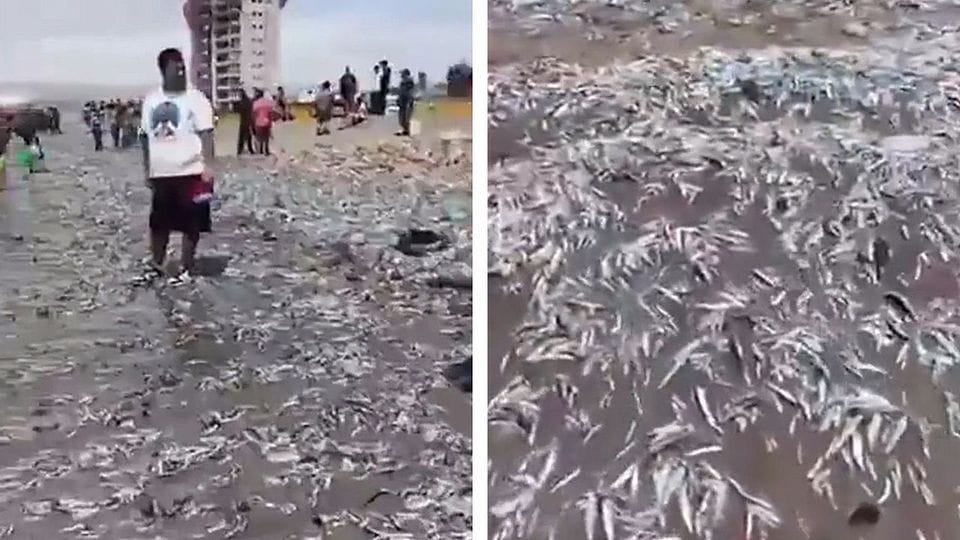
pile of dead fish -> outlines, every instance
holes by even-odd
[[[433,189],[469,189],[471,169],[471,155],[464,147],[466,137],[456,133],[446,135],[447,139],[439,148],[431,147],[419,141],[399,143],[381,143],[375,146],[358,146],[347,152],[328,145],[323,145],[290,158],[285,165],[292,169],[293,174],[306,172],[316,174],[320,173],[354,181],[366,181],[386,174],[410,179],[415,178],[431,182]]]
[[[79,381],[55,395],[40,395],[41,405],[21,412],[24,425],[0,433],[14,456],[0,472],[0,497],[11,511],[0,513],[0,525],[19,513],[12,535],[103,537],[157,535],[180,537],[271,535],[323,538],[330,534],[458,538],[471,536],[471,446],[469,435],[453,428],[428,393],[449,386],[447,370],[470,356],[469,288],[430,284],[452,271],[469,268],[469,215],[463,216],[454,190],[429,192],[416,185],[310,177],[287,170],[272,173],[241,164],[226,172],[218,187],[224,201],[214,219],[217,232],[204,241],[201,263],[220,267],[214,274],[152,280],[144,268],[143,212],[150,194],[123,166],[136,170],[135,154],[89,158],[94,165],[76,167],[63,176],[38,178],[32,190],[61,189],[63,198],[49,202],[35,196],[34,206],[72,225],[54,243],[31,237],[37,265],[57,252],[66,281],[22,292],[38,305],[36,316],[64,328],[86,322],[88,333],[116,324],[116,339],[72,340],[32,346],[11,370],[25,386],[54,377]],[[445,350],[396,331],[413,314],[434,314],[437,332],[454,343]],[[412,238],[409,231],[429,231]]]
[[[311,181],[298,166],[271,173],[276,177],[267,189],[242,174],[233,175],[224,186],[226,202],[237,207],[252,209],[244,221],[260,224],[272,231],[284,231],[297,237],[299,243],[309,246],[331,245],[339,254],[356,265],[358,271],[377,270],[377,275],[387,279],[431,283],[444,276],[469,275],[471,246],[469,194],[466,184],[455,180],[447,182],[441,177],[398,179],[382,170],[373,174],[367,170],[359,180],[343,173],[344,167],[324,169],[338,180],[321,182]],[[431,235],[443,239],[443,243],[427,243],[415,257],[401,249],[405,236],[416,230],[427,231]],[[351,165],[348,169],[355,172],[364,170]]]
[[[527,300],[527,312],[510,337],[512,348],[493,369],[504,382],[489,403],[492,448],[516,445],[524,450],[492,456],[490,493],[495,538],[714,538],[849,537],[826,524],[875,524],[879,516],[921,506],[931,521],[901,525],[897,537],[951,538],[960,528],[954,508],[959,480],[950,459],[960,448],[960,403],[956,397],[960,306],[955,268],[960,242],[960,158],[958,153],[960,98],[956,52],[897,57],[866,51],[763,50],[739,54],[706,48],[687,58],[652,57],[593,70],[551,59],[492,69],[490,130],[522,119],[530,123],[529,157],[505,161],[490,170],[489,272],[505,283],[500,294]],[[956,32],[943,31],[938,39],[955,41]],[[571,518],[583,524],[573,533]]]
[[[609,39],[617,40],[631,33],[641,33],[652,30],[660,34],[674,34],[687,36],[718,21],[728,28],[752,27],[765,32],[771,23],[808,20],[820,17],[834,17],[840,13],[853,17],[865,17],[868,21],[849,23],[842,32],[848,36],[867,37],[873,27],[885,25],[871,23],[870,19],[885,20],[892,15],[931,13],[950,8],[952,4],[942,0],[920,1],[873,1],[857,2],[855,7],[841,0],[783,0],[775,2],[757,2],[738,0],[705,3],[689,1],[668,2],[627,0],[491,0],[490,5],[492,25],[506,24],[532,34],[553,32],[564,29],[579,32],[590,40]]]

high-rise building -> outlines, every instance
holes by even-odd
[[[237,90],[242,87],[247,89],[260,88],[271,91],[282,84],[280,69],[280,43],[281,11],[288,0],[186,0],[182,9],[191,33],[190,71],[192,84],[209,96],[217,109],[229,107],[237,98]]]

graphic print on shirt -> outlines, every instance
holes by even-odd
[[[151,129],[155,138],[160,139],[170,139],[175,138],[180,122],[180,109],[173,101],[166,101],[155,107],[151,113]]]

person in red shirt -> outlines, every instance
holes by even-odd
[[[275,104],[262,90],[257,89],[255,95],[255,100],[252,107],[254,128],[257,142],[257,153],[265,155],[270,155],[269,143],[271,138],[275,112]]]

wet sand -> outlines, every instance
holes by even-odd
[[[429,181],[435,170],[398,183],[386,170],[377,176],[347,177],[322,165],[227,159],[218,186],[224,203],[214,215],[214,233],[202,239],[200,274],[190,280],[150,279],[144,269],[147,191],[141,180],[139,150],[95,152],[79,125],[65,123],[66,136],[44,136],[50,172],[8,185],[0,194],[0,366],[4,415],[0,423],[0,531],[12,531],[11,538],[147,537],[192,538],[366,538],[376,533],[468,539],[471,526],[470,398],[443,378],[444,368],[470,355],[469,291],[427,286],[436,270],[469,264],[469,216],[450,218],[442,203],[469,197],[469,179]],[[448,249],[420,258],[404,256],[391,247],[397,232],[421,222],[456,238]]]
[[[496,118],[490,130],[491,194],[497,217],[510,221],[515,206],[541,207],[538,212],[571,210],[583,223],[610,209],[609,223],[583,233],[594,241],[588,247],[566,250],[557,271],[549,272],[540,244],[566,241],[558,230],[533,233],[526,256],[537,261],[519,265],[511,276],[490,278],[490,397],[500,418],[490,424],[491,504],[497,506],[490,527],[500,537],[570,539],[604,536],[600,525],[585,531],[583,507],[606,497],[613,502],[616,537],[628,537],[631,521],[653,506],[651,471],[665,459],[646,452],[650,431],[675,419],[695,425],[696,440],[684,443],[682,450],[718,443],[723,450],[704,461],[775,507],[782,523],[768,538],[828,540],[854,538],[885,540],[925,537],[953,538],[959,535],[956,487],[960,482],[950,462],[960,447],[945,429],[943,391],[957,392],[958,379],[953,370],[937,380],[913,359],[900,370],[888,348],[866,357],[889,372],[859,382],[906,409],[911,418],[932,424],[931,459],[923,460],[936,504],[928,505],[915,493],[882,504],[879,525],[849,526],[847,517],[858,504],[877,500],[884,485],[839,465],[831,477],[837,509],[813,492],[806,474],[831,441],[831,432],[820,433],[801,422],[796,432],[788,433],[794,410],[753,386],[714,381],[705,369],[683,368],[663,390],[656,389],[677,352],[707,330],[696,328],[705,315],[687,306],[718,301],[719,290],[749,292],[752,307],[723,317],[723,331],[702,361],[721,374],[740,369],[725,347],[729,340],[763,345],[756,322],[774,293],[782,290],[788,306],[811,288],[815,299],[823,290],[800,277],[768,218],[757,208],[733,214],[735,188],[728,168],[738,157],[721,154],[723,172],[681,176],[702,191],[690,205],[673,188],[651,197],[648,184],[665,180],[668,169],[642,179],[635,168],[621,167],[639,178],[592,179],[584,188],[604,210],[598,211],[576,197],[579,187],[537,187],[560,174],[563,145],[588,144],[580,133],[543,130],[552,102],[543,100],[520,113]],[[590,72],[621,62],[657,56],[691,57],[703,45],[732,51],[775,46],[843,47],[854,51],[874,44],[843,31],[851,21],[871,21],[870,39],[899,37],[910,21],[933,19],[933,14],[910,9],[888,10],[858,4],[836,17],[760,14],[753,23],[733,25],[722,22],[729,15],[745,17],[748,8],[717,16],[717,10],[687,3],[691,11],[703,13],[671,33],[662,33],[651,18],[590,2],[563,9],[564,2],[531,2],[511,13],[506,2],[495,2],[491,14],[491,73],[523,73],[528,88],[556,89],[557,101],[567,89],[590,84]],[[671,260],[659,262],[667,277],[653,278],[658,266],[625,276],[624,290],[606,290],[599,281],[616,254],[662,218],[673,228],[701,226],[721,214],[750,235],[750,252],[720,251],[715,281],[698,285]],[[921,307],[938,298],[955,314],[957,274],[948,263],[933,263],[919,279],[912,278],[914,260],[924,244],[898,238],[894,219],[878,232],[893,243],[890,267],[878,284],[855,281],[863,315],[877,308],[885,291],[896,290]],[[726,428],[720,436],[706,425],[693,398],[695,388],[705,386],[710,405],[719,410],[752,391],[761,396],[757,419],[743,432]],[[652,357],[637,350],[656,322],[635,308],[634,296],[659,309],[679,326]],[[878,137],[921,130],[902,102],[863,124],[864,131]],[[818,334],[839,349],[850,343],[873,350],[873,342],[847,328],[855,323],[829,318]],[[732,496],[713,532],[715,538],[745,538],[741,500]],[[584,338],[589,344],[573,360],[525,361],[551,342],[555,345]],[[677,502],[668,505],[661,533],[683,538],[708,538],[685,530]],[[838,193],[825,188],[804,201],[803,211],[830,216]],[[912,424],[894,459],[905,463],[921,454],[919,430]],[[790,170],[810,174],[815,185],[829,182],[814,156],[798,156]],[[762,269],[788,284],[769,292],[757,292],[753,269]],[[746,130],[781,121],[785,113],[761,108],[758,120],[743,119]],[[524,226],[550,228],[542,217],[513,225],[491,225],[491,233],[518,234]],[[647,287],[679,282],[683,304],[667,300]],[[640,466],[638,493],[614,482],[629,466]],[[545,485],[527,490],[516,474],[536,475],[546,472]],[[584,90],[580,98],[600,116],[614,116]],[[564,303],[566,293],[595,306],[596,313]],[[796,316],[781,331],[809,324],[788,308],[782,316]],[[839,359],[831,353],[827,361],[834,376],[844,378]],[[525,403],[502,394],[512,383],[516,395],[532,394]],[[645,120],[623,110],[623,127]],[[526,501],[517,514],[504,510],[512,500]],[[938,23],[948,26],[957,13],[947,9]],[[513,98],[506,83],[492,100]],[[911,213],[906,225],[912,231],[923,218]],[[524,422],[508,415],[529,406]],[[814,113],[811,123],[837,121]],[[821,110],[840,110],[846,107],[826,102]],[[590,227],[570,224],[567,235]],[[615,127],[594,139],[619,135]],[[949,223],[955,223],[954,211],[943,210]],[[582,129],[597,120],[585,114]],[[640,151],[638,163],[655,158]],[[848,180],[840,182],[839,193],[851,187]],[[814,300],[819,314],[825,313],[821,300]],[[558,67],[540,57],[559,58]],[[899,126],[888,123],[895,113]],[[550,16],[531,17],[538,10]]]

